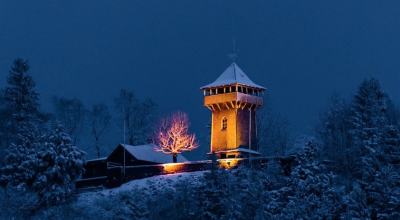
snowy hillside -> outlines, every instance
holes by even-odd
[[[135,192],[139,191],[143,193],[143,196],[147,196],[152,194],[155,190],[168,189],[173,189],[176,184],[184,182],[190,182],[191,184],[195,184],[199,183],[199,178],[202,178],[206,171],[199,171],[197,172],[183,173],[155,176],[143,179],[133,180],[120,186],[121,187],[110,189],[105,189],[101,191],[95,192],[82,193],[78,197],[77,205],[86,205],[93,204],[97,199],[107,197],[112,197],[116,195],[121,194]]]

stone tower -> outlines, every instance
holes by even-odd
[[[204,106],[208,107],[212,112],[211,141],[211,152],[215,152],[218,158],[236,158],[254,156],[259,155],[258,151],[257,140],[256,109],[263,106],[263,97],[265,88],[254,83],[249,79],[243,71],[239,68],[235,62],[232,63],[219,77],[216,81],[200,88],[204,91]]]

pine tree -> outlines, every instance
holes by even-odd
[[[356,144],[360,146],[363,153],[374,153],[380,145],[383,135],[384,126],[386,125],[386,121],[385,114],[386,108],[385,104],[388,96],[384,91],[382,91],[379,83],[377,79],[373,78],[368,80],[364,80],[360,86],[358,91],[354,98],[353,111],[353,115],[352,120],[354,128],[353,133],[356,137]]]
[[[39,94],[34,91],[35,82],[34,82],[32,77],[27,74],[29,67],[28,61],[17,58],[14,62],[14,65],[11,69],[7,78],[7,82],[9,86],[6,88],[5,95],[5,100],[9,103],[13,110],[13,118],[15,123],[18,128],[23,125],[20,124],[30,122],[37,120],[40,114],[39,109]]]
[[[18,144],[11,144],[6,151],[6,157],[5,155],[6,163],[2,169],[2,173],[1,180],[2,185],[9,185],[23,191],[32,185],[35,180],[38,168],[40,161],[38,154],[41,139],[39,135],[37,127],[31,123],[28,123],[19,129],[22,134],[18,134]]]
[[[228,198],[228,188],[229,184],[227,184],[230,176],[228,172],[224,169],[218,169],[218,162],[214,152],[211,156],[211,163],[209,167],[210,171],[204,174],[204,180],[199,188],[196,196],[198,204],[197,205],[198,209],[196,215],[198,219],[220,219],[227,214],[227,210],[230,203],[227,202]]]
[[[28,62],[21,59],[16,59],[13,66],[10,71],[7,80],[9,86],[6,89],[4,98],[10,107],[12,113],[12,117],[11,121],[15,130],[13,139],[14,143],[7,147],[5,158],[6,160],[5,165],[2,170],[1,182],[6,185],[6,183],[23,190],[32,184],[35,178],[36,170],[40,160],[38,158],[38,150],[40,143],[40,135],[38,127],[38,122],[41,115],[39,111],[39,103],[38,105],[39,95],[34,90],[35,83],[30,75],[26,75],[29,68]]]
[[[332,173],[328,172],[327,167],[318,160],[319,156],[318,150],[319,146],[314,140],[310,140],[305,146],[303,150],[296,155],[296,161],[299,163],[292,170],[289,182],[293,191],[294,195],[289,197],[290,201],[287,206],[287,212],[291,213],[294,216],[289,216],[289,219],[294,218],[301,218],[301,216],[307,216],[307,218],[314,219],[320,218],[325,219],[337,219],[341,211],[341,191],[336,189],[333,184],[335,177]]]
[[[55,123],[53,128],[46,136],[40,150],[39,157],[41,159],[36,179],[33,186],[39,193],[43,201],[49,204],[56,204],[65,201],[66,198],[72,194],[74,183],[84,170],[83,165],[84,163],[82,159],[85,153],[77,149],[77,147],[73,145],[73,142],[67,133],[64,132],[61,124]]]
[[[4,95],[5,91],[1,90],[0,91],[0,116],[1,114],[0,121],[0,169],[5,160],[5,152],[6,148],[10,145],[12,140],[11,139],[13,135],[12,131],[13,129],[11,121],[12,119],[12,110],[11,108],[6,101],[5,102]]]
[[[365,191],[368,208],[368,212],[371,218],[385,218],[388,216],[393,216],[393,209],[398,210],[400,206],[391,204],[392,200],[390,195],[397,195],[399,191],[398,183],[400,184],[399,178],[391,178],[399,175],[399,171],[391,167],[400,161],[399,144],[400,135],[398,124],[392,114],[387,113],[388,106],[391,102],[388,95],[382,90],[377,79],[372,78],[363,81],[355,97],[353,104],[353,115],[352,120],[354,128],[351,132],[354,136],[353,148],[358,160],[356,171],[356,176],[361,188]]]

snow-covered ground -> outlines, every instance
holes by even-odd
[[[106,189],[96,192],[91,192],[83,193],[78,196],[78,203],[89,204],[93,203],[93,201],[99,198],[104,197],[112,196],[120,193],[133,191],[134,190],[138,190],[145,194],[151,194],[155,189],[166,188],[173,188],[174,185],[180,182],[187,180],[194,184],[198,183],[199,178],[203,177],[204,173],[209,171],[196,171],[198,172],[181,173],[155,176],[143,179],[133,180],[124,184],[119,187],[111,189]]]

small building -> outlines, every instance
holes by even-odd
[[[161,152],[155,152],[153,148],[158,146],[152,144],[135,146],[129,145],[119,144],[111,154],[107,157],[89,160],[85,161],[84,167],[85,171],[82,176],[82,179],[77,181],[76,188],[82,188],[94,186],[101,186],[114,187],[119,185],[126,180],[123,167],[129,167],[126,174],[128,176],[132,176],[132,172],[138,176],[154,175],[158,173],[159,168],[164,167],[150,166],[142,166],[145,165],[150,165],[167,164],[173,162],[173,155],[167,155]],[[181,155],[178,155],[177,159],[179,163],[187,162],[187,159]]]
[[[85,171],[82,175],[82,179],[78,180],[76,184],[76,188],[83,188],[87,187],[105,185],[107,178],[108,174],[108,170],[107,157],[106,157],[101,158],[88,160],[85,161],[84,167]]]
[[[158,146],[151,144],[135,146],[129,145],[121,144],[116,147],[116,149],[108,156],[107,161],[110,164],[122,166],[124,165],[124,154],[125,156],[125,166],[151,165],[158,164],[169,163],[173,163],[173,156],[165,154],[161,152],[155,152],[153,148]],[[188,160],[180,154],[177,156],[178,163],[186,162]]]
[[[200,88],[203,90],[204,98],[204,105],[211,110],[212,114],[211,139],[211,152],[215,152],[218,158],[235,157],[245,157],[258,156],[256,114],[256,110],[264,105],[263,99],[265,88],[254,83],[238,66],[234,61],[214,82]]]
[[[82,175],[82,179],[94,178],[99,177],[107,176],[107,157],[105,157],[101,158],[88,160],[86,160],[84,165],[85,171]]]

